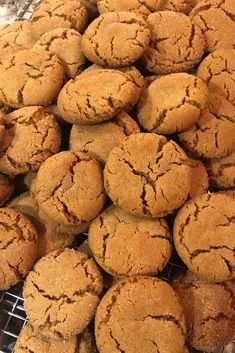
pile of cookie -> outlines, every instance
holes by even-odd
[[[25,279],[23,293],[25,310],[30,322],[23,328],[16,344],[15,353],[55,353],[187,353],[193,348],[207,352],[214,352],[231,341],[235,334],[235,168],[235,1],[229,0],[43,0],[33,13],[30,21],[18,21],[0,29],[0,236],[0,289],[5,290]],[[158,278],[170,259],[175,248],[186,270],[175,274],[170,284]],[[87,231],[88,239],[75,251],[74,242],[83,238]]]

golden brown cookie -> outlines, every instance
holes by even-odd
[[[148,0],[144,1],[138,0],[127,0],[129,1],[123,0],[98,0],[97,4],[100,15],[101,14],[108,12],[112,12],[125,11],[133,12],[142,15],[143,17],[147,17],[150,13],[157,11],[158,9],[159,0]]]
[[[38,204],[40,214],[52,221],[64,224],[73,225],[78,225],[82,222],[86,222],[91,220],[100,212],[104,205],[106,198],[104,190],[102,169],[99,163],[88,154],[79,152],[65,151],[57,154],[49,158],[43,163],[38,172],[35,182],[35,199]],[[50,178],[46,177],[50,174]]]
[[[0,208],[0,290],[8,289],[11,286],[19,282],[31,269],[36,259],[38,248],[38,235],[34,226],[28,218],[21,213],[10,208]]]
[[[77,76],[75,80],[70,80],[63,88],[59,94],[57,104],[59,113],[65,121],[72,123],[84,125],[93,125],[109,119],[116,115],[121,111],[131,104],[133,99],[139,94],[135,84],[128,74],[126,74],[117,70],[105,69],[100,70],[88,70]]]
[[[58,152],[60,148],[61,138],[60,128],[53,115],[49,114],[41,107],[36,106],[34,107],[27,107],[21,108],[5,116],[6,130],[6,135],[9,140],[4,147],[4,153],[0,160],[0,171],[6,174],[15,175],[29,172],[30,171],[36,171],[45,160],[52,155]]]
[[[175,246],[178,253],[184,263],[188,266],[189,270],[201,277],[209,281],[216,282],[220,282],[233,279],[235,276],[235,259],[234,255],[235,241],[234,233],[235,229],[234,217],[235,213],[235,200],[226,195],[217,193],[211,194],[203,194],[185,204],[178,213],[175,219],[173,233]]]
[[[17,108],[30,105],[37,105],[48,106],[57,96],[62,86],[64,75],[64,69],[60,61],[57,56],[45,50],[37,48],[32,48],[34,49],[22,50],[10,57],[9,61],[4,61],[0,66],[0,100],[4,103],[13,107]]]
[[[160,11],[149,15],[147,22],[150,28],[151,37],[150,44],[145,53],[142,60],[143,64],[148,71],[157,74],[165,74],[177,72],[188,71],[194,68],[196,64],[200,61],[204,52],[204,39],[199,27],[192,22],[189,17],[181,13],[170,11]]]
[[[226,98],[233,104],[235,104],[235,50],[233,49],[222,49],[215,51],[211,54],[206,57],[201,63],[197,71],[197,76],[204,80],[207,85],[211,91],[222,95]]]
[[[129,136],[120,146],[114,148],[109,155],[104,171],[105,188],[108,195],[116,206],[118,206],[128,213],[140,217],[160,217],[171,213],[185,202],[189,194],[191,181],[191,168],[187,165],[188,159],[183,150],[174,141],[167,141],[165,137],[159,135],[147,133],[140,133]]]
[[[12,47],[12,48],[20,50],[21,49],[28,49],[32,48],[36,41],[36,39],[33,34],[32,29],[31,23],[27,21],[17,21],[10,24],[8,24],[3,27],[1,27],[0,32],[0,42],[3,43],[7,43],[5,44]]]
[[[69,145],[69,149],[73,151],[78,151],[87,152],[95,157],[99,161],[103,164],[105,164],[107,160],[108,156],[112,149],[121,143],[128,136],[132,134],[140,132],[138,124],[126,113],[122,112],[112,119],[106,122],[99,124],[91,126],[79,125],[73,125],[71,131]]]
[[[139,275],[146,275],[153,276],[162,271],[170,258],[172,252],[171,237],[166,221],[162,218],[155,220],[139,218],[126,214],[119,208],[112,205],[97,217],[90,225],[88,237],[89,246],[95,259],[102,268],[110,274],[117,277]]]
[[[109,290],[102,299],[97,311],[95,322],[95,334],[98,349],[100,353],[121,352],[129,353],[140,352],[151,353],[155,352],[168,353],[181,353],[184,351],[186,330],[184,317],[176,295],[170,285],[156,278],[150,277],[132,277],[125,280],[121,280]]]
[[[235,25],[234,21],[235,11],[234,0],[201,0],[197,6],[191,11],[190,16],[193,22],[199,26],[203,34],[205,41],[205,50],[208,52],[212,52],[218,49],[234,49],[235,43],[235,38],[234,34],[235,30]]]
[[[235,327],[235,282],[228,282],[217,284],[211,284],[201,281],[190,273],[185,273],[187,274],[177,279],[173,283],[173,287],[177,294],[180,302],[183,308],[186,320],[187,330],[187,339],[190,346],[204,352],[213,352],[218,349],[221,349],[231,341],[234,335]]]
[[[210,159],[213,158],[219,158],[224,157],[231,153],[235,148],[235,107],[227,100],[224,97],[214,93],[211,93],[209,97],[209,109],[205,111],[195,125],[178,135],[183,146],[188,150],[197,156]]]
[[[13,182],[9,177],[5,175],[0,173],[0,206],[4,205],[5,202],[9,199],[11,195],[14,190],[15,187]]]
[[[192,174],[191,178],[191,182],[190,197],[194,198],[202,194],[207,192],[209,186],[209,182],[208,175],[206,168],[202,161],[194,159],[189,158],[189,165],[191,168]]]
[[[138,105],[137,116],[138,121],[145,130],[161,134],[171,134],[185,130],[197,122],[203,112],[207,108],[208,98],[208,91],[206,85],[199,79],[192,75],[185,73],[174,73],[176,74],[166,75],[154,80],[145,91],[140,100]]]
[[[166,10],[178,12],[182,12],[182,13],[186,12],[187,8],[187,4],[188,0],[158,0],[157,11],[166,11]]]
[[[98,268],[93,259],[89,259],[86,255],[72,249],[65,249],[52,252],[39,260],[30,273],[27,278],[24,285],[23,294],[25,300],[24,307],[28,317],[32,325],[39,329],[41,334],[48,337],[63,338],[68,338],[73,335],[81,333],[88,325],[95,313],[103,287],[102,278]]]

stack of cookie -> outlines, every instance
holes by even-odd
[[[29,21],[19,21],[0,29],[0,99],[2,110],[0,117],[0,206],[0,264],[0,290],[8,289],[26,277],[23,293],[29,324],[21,331],[14,352],[59,353],[187,353],[193,348],[210,353],[226,345],[235,336],[235,197],[233,191],[223,190],[235,187],[235,7],[231,0],[148,0],[144,1],[88,0],[42,0]],[[170,284],[158,278],[171,258],[175,248],[187,271],[176,275]],[[88,232],[88,240],[79,249],[73,244],[87,239],[83,232]],[[209,185],[219,188],[213,193]]]

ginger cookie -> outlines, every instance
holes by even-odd
[[[191,181],[190,198],[194,198],[204,193],[206,193],[209,187],[209,180],[207,171],[205,165],[199,160],[189,158],[189,165],[191,168],[192,174]]]
[[[109,119],[116,115],[130,105],[138,92],[136,85],[133,80],[129,75],[117,70],[105,69],[99,70],[88,70],[77,76],[75,80],[70,80],[62,89],[58,97],[57,105],[59,114],[63,117],[64,120],[70,123],[85,125],[93,125]]]
[[[73,125],[71,131],[69,145],[69,149],[73,151],[78,151],[87,152],[95,157],[99,161],[103,164],[105,164],[110,153],[112,149],[120,144],[128,136],[140,132],[138,124],[126,113],[122,112],[115,117],[108,121],[100,124],[90,126],[80,125]]]
[[[10,57],[9,62],[3,62],[0,66],[0,100],[7,105],[17,108],[32,105],[38,105],[47,106],[56,98],[62,86],[64,75],[64,69],[60,61],[57,56],[45,50],[37,48],[32,48],[34,49],[22,50]]]
[[[132,277],[120,281],[115,285],[109,289],[102,299],[96,313],[95,324],[95,336],[99,353],[122,352],[128,353],[141,352],[152,353],[157,351],[163,353],[183,353],[185,346],[185,340],[186,330],[184,317],[176,295],[170,285],[156,278],[150,277]]]
[[[38,235],[36,229],[29,218],[28,218],[21,213],[10,208],[0,208],[0,281],[0,290],[4,290],[19,282],[31,269],[36,259],[38,248]]]
[[[157,74],[167,74],[177,72],[188,71],[194,68],[196,64],[200,61],[204,52],[204,39],[201,31],[199,27],[191,21],[189,17],[181,13],[170,11],[160,11],[149,15],[147,22],[150,28],[151,37],[150,44],[142,58],[143,65],[149,72]]]
[[[60,60],[64,63],[68,77],[74,78],[82,71],[85,64],[85,58],[81,51],[81,43],[82,37],[80,33],[73,29],[63,28],[58,28],[44,34],[37,42],[34,47],[37,48],[41,48],[45,50],[48,50],[52,53],[57,55]]]
[[[49,114],[41,107],[36,106],[34,107],[27,107],[21,108],[5,116],[6,128],[6,134],[9,140],[4,149],[4,153],[0,160],[0,171],[6,174],[15,175],[25,173],[32,171],[36,171],[45,160],[52,155],[58,152],[60,148],[61,138],[60,128],[53,115]]]
[[[9,177],[5,175],[0,173],[0,206],[3,206],[4,204],[10,197],[15,188],[14,183]]]
[[[143,16],[143,17],[147,17],[149,14],[154,12],[158,10],[159,0],[149,0],[145,1],[137,0],[128,0],[130,1],[122,0],[98,0],[97,4],[100,14],[102,14],[108,12],[112,12],[127,11],[136,13]]]
[[[186,273],[186,275],[180,277],[173,282],[173,287],[177,294],[180,304],[182,305],[186,320],[187,330],[187,339],[190,346],[204,352],[213,352],[218,349],[222,349],[226,345],[233,339],[235,328],[235,284],[233,281],[218,284],[214,283],[214,284],[203,282],[190,273]]]
[[[88,154],[79,152],[65,151],[57,154],[49,158],[43,163],[38,172],[35,182],[35,199],[38,204],[40,214],[54,222],[71,225],[77,225],[92,220],[102,209],[106,199],[103,182],[103,174],[100,164]],[[50,174],[50,178],[46,177]]]
[[[196,124],[195,124],[187,130],[178,135],[183,146],[192,153],[199,157],[211,159],[212,158],[218,158],[225,157],[231,153],[235,148],[235,107],[227,100],[224,97],[214,93],[211,93],[209,97],[209,109],[204,112]]]
[[[23,296],[25,300],[24,307],[27,315],[32,325],[38,329],[43,336],[58,338],[68,338],[83,331],[88,325],[95,313],[103,287],[102,278],[98,268],[93,259],[89,259],[85,254],[71,249],[65,249],[52,252],[38,261],[27,277],[24,285]]]
[[[182,12],[182,13],[186,12],[187,8],[187,4],[188,0],[158,0],[157,11],[164,11],[168,10],[169,11]]]
[[[118,206],[128,213],[138,217],[149,217],[153,218],[160,217],[171,213],[182,205],[186,200],[190,191],[191,177],[191,169],[188,165],[188,158],[182,149],[174,141],[169,141],[164,137],[159,135],[147,133],[140,133],[129,136],[121,145],[115,147],[110,153],[104,171],[104,179],[106,192],[116,206]]]
[[[208,52],[212,52],[218,49],[233,49],[235,45],[235,38],[234,34],[235,30],[235,25],[234,21],[235,11],[234,2],[230,0],[201,0],[197,6],[191,11],[190,16],[193,22],[199,26],[203,34],[205,41],[205,50]]]
[[[233,279],[235,276],[235,259],[234,255],[235,241],[234,235],[235,227],[234,219],[235,209],[235,201],[229,196],[217,192],[212,194],[204,194],[193,199],[181,208],[175,219],[173,233],[176,250],[183,261],[193,273],[211,282],[220,282]]]
[[[235,104],[235,84],[234,86],[235,78],[235,49],[222,49],[215,51],[211,54],[206,57],[201,63],[197,71],[197,76],[204,80],[207,85],[211,91],[224,96],[226,98],[233,104]]]
[[[172,251],[171,238],[166,221],[162,218],[154,220],[139,218],[126,214],[119,208],[112,205],[94,220],[90,225],[88,238],[89,246],[95,259],[102,268],[110,274],[117,277],[139,275],[148,275],[153,276],[162,271],[170,258]]]
[[[204,110],[207,108],[208,95],[208,91],[203,81],[192,75],[185,73],[174,73],[176,74],[166,75],[154,80],[145,91],[139,102],[137,118],[139,123],[145,130],[161,134],[173,134],[187,129],[199,120]]]
[[[17,21],[10,24],[7,24],[0,29],[0,40],[1,44],[3,42],[9,45],[14,48],[19,50],[32,48],[36,41],[36,39],[32,31],[32,27],[30,22],[21,20],[23,21]]]

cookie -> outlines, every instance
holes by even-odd
[[[0,66],[0,100],[4,103],[15,108],[32,105],[38,105],[47,106],[56,98],[62,86],[64,75],[64,69],[60,61],[57,56],[45,50],[37,48],[32,48],[34,49],[22,50],[14,55],[12,55],[8,62],[3,62]]]
[[[80,33],[73,29],[63,28],[58,28],[44,34],[37,42],[34,47],[37,48],[41,48],[45,50],[48,50],[52,53],[57,55],[60,60],[64,63],[68,77],[75,78],[82,71],[85,64],[85,58],[81,51],[81,43],[82,37]]]
[[[153,353],[158,351],[162,353],[181,353],[184,351],[186,330],[184,317],[176,295],[170,285],[156,278],[150,277],[132,277],[125,280],[121,280],[109,290],[102,299],[97,311],[95,321],[95,336],[99,353],[122,352],[128,353],[139,352]]]
[[[0,206],[3,206],[5,202],[9,199],[11,195],[14,190],[14,184],[12,180],[7,176],[3,174],[0,173]]]
[[[97,160],[103,164],[105,164],[110,153],[113,148],[117,146],[128,136],[132,134],[140,132],[138,125],[127,113],[123,112],[112,119],[106,122],[99,124],[91,126],[79,125],[73,125],[71,131],[69,143],[69,149],[73,151],[78,151],[87,152],[93,155]]]
[[[213,159],[206,161],[206,165],[207,171],[209,176],[210,184],[220,187],[235,187],[235,152],[234,150],[231,154],[226,157],[218,159]]]
[[[187,4],[188,0],[158,0],[157,11],[166,11],[166,10],[178,12],[182,12],[182,13],[186,12],[187,8]]]
[[[191,181],[191,169],[187,164],[188,159],[183,150],[174,141],[167,141],[165,137],[159,135],[147,133],[140,133],[129,136],[123,143],[116,147],[110,152],[104,171],[104,179],[106,192],[116,206],[118,206],[128,213],[138,217],[149,217],[153,218],[160,217],[171,213],[185,202],[189,194]]]
[[[193,22],[199,26],[203,34],[205,41],[205,50],[208,52],[212,52],[218,49],[233,49],[235,45],[235,35],[234,37],[235,27],[234,19],[235,11],[234,2],[230,0],[201,0],[197,6],[191,11],[190,16]]]
[[[201,80],[192,75],[185,73],[174,73],[176,74],[166,75],[154,80],[145,91],[140,100],[138,105],[137,116],[138,121],[145,130],[161,134],[174,134],[174,133],[186,130],[191,126],[198,121],[203,112],[207,108],[208,94],[206,86]]]
[[[31,269],[36,259],[38,247],[38,235],[36,229],[29,219],[21,213],[10,208],[0,208],[0,281],[0,290],[4,290],[19,282]]]
[[[36,171],[45,160],[52,155],[58,152],[60,148],[61,138],[60,128],[53,115],[49,114],[41,107],[36,106],[34,107],[27,107],[21,108],[5,116],[6,128],[6,134],[8,135],[9,141],[7,145],[4,149],[4,154],[0,159],[0,171],[9,175],[15,175],[25,173],[32,171]]]
[[[100,15],[101,14],[108,12],[112,12],[125,11],[133,12],[143,16],[143,17],[147,17],[150,13],[157,11],[158,9],[159,0],[149,0],[145,1],[137,0],[131,0],[127,1],[123,0],[98,0],[97,4]]]
[[[191,12],[193,8],[197,6],[201,0],[188,0],[186,7],[186,14],[190,14],[190,12]]]
[[[102,268],[110,274],[117,277],[139,275],[148,275],[153,276],[162,271],[171,256],[172,251],[171,238],[166,221],[163,218],[155,220],[139,218],[126,214],[119,208],[112,205],[97,217],[90,225],[88,237],[89,246],[95,259]]]
[[[217,94],[211,93],[209,99],[209,109],[205,111],[195,125],[178,135],[183,146],[189,151],[199,157],[211,159],[212,158],[218,158],[225,157],[231,153],[235,148],[235,107],[227,100],[224,97]]]
[[[36,41],[36,39],[32,31],[32,27],[30,22],[21,20],[23,21],[17,21],[10,24],[7,24],[0,29],[0,43],[4,43],[7,45],[19,50],[32,48]]]
[[[235,203],[230,196],[217,193],[211,194],[204,194],[197,197],[190,201],[180,209],[175,219],[173,233],[174,241],[177,252],[183,261],[192,272],[204,279],[213,282],[220,282],[233,279],[235,276],[235,259],[234,255],[235,241],[234,235],[235,225],[234,221],[235,207]]]
[[[149,72],[157,74],[166,74],[192,70],[201,59],[204,52],[204,39],[201,31],[199,27],[191,21],[189,17],[181,13],[170,11],[160,11],[149,15],[147,22],[149,26],[151,35],[150,44],[142,58],[143,65]]]
[[[231,341],[234,335],[235,325],[235,282],[227,282],[219,284],[210,284],[201,281],[189,273],[188,273],[174,281],[173,286],[178,296],[180,303],[183,308],[186,320],[187,330],[187,338],[189,345],[201,351],[210,352],[221,349]]]
[[[191,179],[190,198],[194,198],[202,194],[206,193],[209,187],[209,180],[207,170],[205,166],[202,161],[190,158],[189,159],[189,165],[191,168],[192,175]]]
[[[24,307],[27,315],[32,325],[38,329],[43,336],[59,338],[68,338],[73,335],[81,333],[88,325],[95,313],[103,287],[102,280],[99,270],[93,259],[89,259],[86,255],[72,249],[65,249],[52,252],[38,261],[24,283],[23,296],[25,300]]]
[[[35,182],[35,199],[38,204],[40,214],[46,218],[59,223],[71,225],[77,225],[91,220],[100,212],[104,205],[106,198],[104,190],[102,170],[100,164],[93,158],[89,155],[81,152],[63,151],[49,158],[43,163],[38,172]],[[50,178],[46,177],[50,174]]]
[[[227,99],[233,104],[235,104],[235,88],[234,84],[235,80],[235,49],[222,49],[215,51],[211,54],[206,57],[201,63],[197,71],[197,76],[204,80],[207,85],[211,91],[224,96]]]
[[[70,80],[62,89],[58,97],[57,103],[58,111],[66,122],[84,125],[93,125],[109,119],[116,115],[121,111],[131,104],[133,99],[135,99],[138,92],[136,85],[130,77],[130,76],[117,70],[105,69],[99,70],[88,70],[77,76],[75,80]]]

